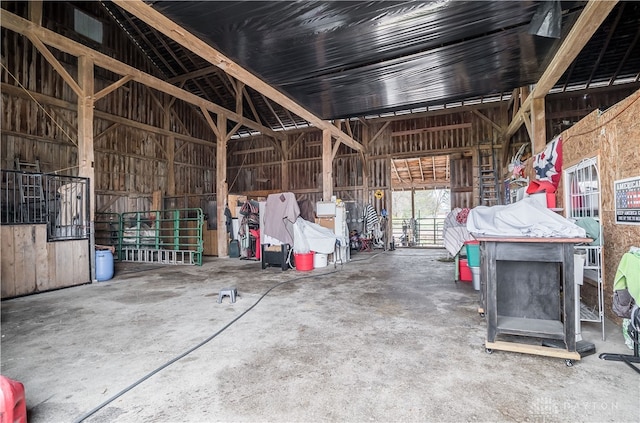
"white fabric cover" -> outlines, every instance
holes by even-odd
[[[450,212],[445,219],[443,229],[443,237],[445,249],[453,256],[457,255],[463,246],[465,241],[468,241],[476,239],[469,233],[465,224],[458,223],[456,219],[457,215],[463,210],[460,208],[456,208]]]
[[[295,253],[302,254],[314,251],[318,253],[329,254],[335,251],[336,240],[340,238],[333,231],[322,226],[305,220],[299,217],[293,225],[294,229],[294,240],[293,249]]]
[[[534,198],[528,197],[510,205],[488,207],[484,206],[478,206],[470,211],[467,221],[467,230],[474,234],[490,236],[511,237],[565,237],[569,238],[586,236],[585,230],[547,208],[542,206]]]

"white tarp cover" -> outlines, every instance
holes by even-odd
[[[544,206],[531,197],[527,197],[513,204],[501,206],[479,206],[471,210],[467,219],[467,230],[474,234],[490,236],[509,237],[565,237],[570,238],[586,236],[585,230]]]
[[[302,254],[312,251],[324,254],[329,254],[334,252],[337,239],[341,239],[333,231],[320,225],[310,222],[299,217],[293,225],[294,229],[294,240],[293,249],[295,253]]]

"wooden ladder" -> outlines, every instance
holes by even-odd
[[[478,146],[478,161],[480,196],[480,205],[491,206],[500,204],[498,174],[496,168],[497,166],[494,147],[492,141],[490,149],[483,149]]]
[[[46,222],[46,211],[43,187],[43,180],[38,159],[34,163],[24,162],[18,158],[15,158],[15,167],[17,171],[24,172],[19,174],[17,179],[20,196],[21,221],[25,223],[37,223]]]

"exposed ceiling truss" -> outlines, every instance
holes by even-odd
[[[431,189],[448,187],[450,183],[449,156],[444,155],[442,156],[429,156],[410,158],[401,158],[391,159],[391,177],[393,189]]]

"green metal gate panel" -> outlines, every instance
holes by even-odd
[[[96,229],[100,223],[101,244],[107,227],[109,237],[105,245],[113,245],[116,249],[116,256],[120,261],[171,264],[202,265],[203,242],[202,235],[204,216],[202,209],[198,208],[123,213],[116,217],[117,214],[99,214],[100,221],[96,220]],[[111,230],[117,226],[116,240]]]

